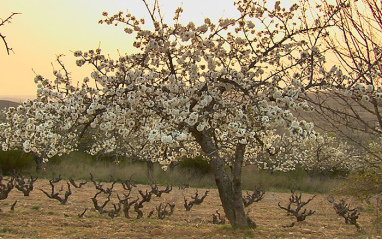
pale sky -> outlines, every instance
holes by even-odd
[[[8,45],[15,51],[8,56],[5,46],[0,39],[0,99],[9,99],[13,97],[24,99],[34,97],[36,90],[34,82],[35,72],[49,79],[53,79],[52,74],[53,69],[51,63],[55,61],[57,55],[64,54],[64,62],[68,70],[72,73],[73,81],[79,81],[84,77],[90,75],[91,68],[80,68],[76,66],[72,51],[79,50],[85,51],[97,48],[100,42],[103,54],[109,54],[113,57],[118,56],[117,49],[123,54],[132,50],[132,36],[123,32],[123,26],[117,27],[105,24],[99,25],[98,21],[103,18],[101,14],[104,10],[111,14],[117,13],[120,9],[126,12],[126,8],[131,13],[139,18],[144,17],[148,20],[148,15],[142,0],[0,0],[0,18],[5,19],[13,12],[19,12],[23,14],[14,16],[11,24],[0,27],[0,32],[5,35]],[[221,17],[230,17],[237,16],[237,11],[233,4],[234,0],[159,0],[164,16],[172,19],[174,10],[181,5],[184,10],[181,21],[186,24],[191,20],[200,25],[206,16],[215,21]]]

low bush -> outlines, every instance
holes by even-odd
[[[181,161],[178,166],[182,169],[184,169],[191,173],[196,174],[205,175],[210,173],[211,171],[211,166],[208,161],[203,158],[203,156],[198,156],[194,158],[186,158]]]
[[[19,150],[13,150],[11,151],[0,151],[0,175],[1,173],[5,174],[9,174],[15,171],[21,171],[35,164],[33,159],[33,155],[27,154]]]

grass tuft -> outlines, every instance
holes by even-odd
[[[31,209],[34,210],[38,210],[42,207],[40,206],[32,206]]]

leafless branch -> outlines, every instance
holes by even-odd
[[[11,23],[11,20],[14,15],[20,14],[22,13],[11,13],[11,15],[9,16],[4,20],[0,18],[0,27],[5,25],[7,23]],[[6,36],[0,33],[0,37],[3,41],[4,44],[6,48],[7,54],[10,55],[11,50],[13,53],[13,49],[9,47],[9,46],[6,40]]]
[[[167,216],[169,216],[173,214],[175,205],[174,203],[166,203],[162,202],[158,207],[156,207],[157,214],[159,219],[163,219]],[[167,210],[167,206],[171,207],[170,208],[170,211]]]
[[[305,208],[301,213],[302,206],[303,207],[316,197],[316,195],[315,195],[306,201],[302,201],[302,194],[296,194],[294,189],[291,190],[291,195],[289,199],[289,204],[285,207],[280,205],[279,201],[278,205],[280,208],[285,210],[289,213],[296,217],[297,222],[303,221],[307,218],[306,217],[311,215],[315,213],[316,212],[311,210],[307,211]],[[292,206],[296,206],[293,209]]]
[[[79,218],[83,218],[83,217],[88,209],[89,208],[85,208],[83,212],[79,214],[78,215]]]
[[[157,184],[152,184],[150,185],[152,190],[151,192],[158,197],[161,197],[162,193],[170,193],[172,191],[172,187],[171,185],[167,185],[167,187],[165,189],[161,190],[159,190]]]
[[[354,225],[357,229],[358,230],[362,230],[360,226],[357,221],[358,218],[360,214],[357,207],[352,209],[350,208],[350,204],[347,204],[344,199],[341,199],[339,203],[336,203],[334,200],[332,201],[333,207],[338,215],[344,218],[345,219],[345,223],[348,224]]]
[[[142,218],[143,214],[141,208],[143,208],[143,203],[148,202],[150,201],[152,196],[152,192],[150,191],[149,193],[146,189],[146,191],[144,194],[142,190],[138,190],[138,191],[142,198],[140,202],[136,202],[134,206],[134,209],[137,214],[137,219],[138,219]]]
[[[5,184],[4,185],[2,181],[5,179],[1,176],[0,177],[0,200],[3,200],[7,198],[9,193],[14,187],[14,178],[12,178]]]
[[[59,194],[59,192],[55,192],[55,188],[54,181],[56,180],[52,179],[49,181],[52,189],[50,194],[45,191],[42,189],[40,189],[46,196],[52,199],[56,199],[57,200],[62,204],[66,204],[67,201],[69,197],[72,193],[71,188],[69,182],[67,182],[67,190],[64,195],[64,198],[62,198]]]
[[[32,175],[25,183],[25,180],[23,176],[19,173],[16,173],[15,175],[15,179],[16,181],[15,186],[19,191],[23,192],[24,196],[29,196],[30,192],[34,189],[33,183],[37,180],[37,177],[35,178],[34,179]]]
[[[257,202],[258,202],[263,199],[265,192],[262,188],[261,184],[260,186],[256,186],[252,194],[250,194],[247,190],[246,194],[248,195],[244,196],[243,197],[243,202],[245,207],[247,207],[251,205],[252,203]]]
[[[103,188],[103,184],[100,183],[102,182],[97,182],[95,181],[93,176],[91,172],[90,174],[91,178],[90,179],[93,183],[96,189],[103,193],[107,194],[111,193],[116,182],[117,181],[113,181],[111,187],[105,189]]]
[[[104,210],[105,206],[107,205],[110,200],[111,192],[109,192],[107,198],[102,205],[99,205],[98,203],[97,196],[102,193],[102,191],[98,191],[92,199],[91,197],[95,210],[96,210],[100,213],[102,214],[103,213],[108,213],[108,211]]]
[[[135,185],[131,178],[130,176],[130,179],[128,179],[121,183],[124,189],[127,190],[131,191],[133,188],[134,187],[136,187],[136,183]]]
[[[77,184],[71,176],[69,179],[69,182],[76,188],[80,188],[87,183],[87,181],[81,182],[77,185]]]
[[[17,199],[12,205],[10,209],[12,211],[14,211],[16,205],[18,201]]]
[[[137,199],[130,201],[128,200],[132,199],[129,197],[129,195],[124,194],[125,198],[123,199],[120,198],[118,194],[117,196],[119,200],[119,203],[123,205],[122,210],[124,214],[125,218],[130,218],[129,211],[130,207],[138,202],[139,198],[139,196]]]
[[[221,216],[221,215],[217,209],[216,212],[218,214],[212,214],[213,218],[213,224],[225,224],[225,218]]]
[[[195,192],[195,196],[191,196],[191,199],[194,199],[189,201],[184,197],[184,206],[186,210],[186,211],[190,211],[193,206],[194,205],[198,205],[202,203],[207,196],[209,191],[207,190],[201,198],[199,198],[199,196],[198,191]]]

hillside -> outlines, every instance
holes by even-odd
[[[20,104],[19,103],[7,100],[0,100],[0,110],[4,109],[5,108],[12,107],[16,107]]]

